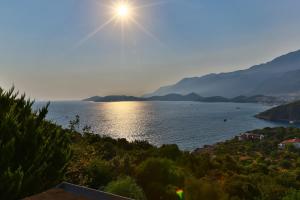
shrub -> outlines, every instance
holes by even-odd
[[[32,113],[32,108],[33,102],[29,100],[25,100],[25,94],[18,98],[18,93],[14,93],[13,89],[7,92],[0,89],[0,176],[0,199],[15,199],[36,193],[53,186],[62,180],[70,155],[70,150],[69,146],[70,142],[67,132],[55,125],[45,121],[48,105],[37,112]]]
[[[122,177],[124,178],[119,178],[118,180],[110,182],[105,188],[105,191],[111,193],[122,196],[135,199],[136,200],[145,200],[146,198],[143,191],[136,183],[133,178],[127,177]]]
[[[88,182],[89,187],[95,188],[97,189],[100,187],[105,185],[112,180],[113,176],[113,174],[110,166],[108,162],[98,159],[96,159],[91,162],[87,168],[87,171],[86,171],[88,178],[89,181]]]
[[[180,158],[182,154],[182,152],[181,152],[176,144],[171,144],[173,145],[163,145],[160,147],[158,152],[161,157],[164,157],[172,160],[176,160]]]
[[[260,198],[261,194],[259,189],[258,189],[257,185],[254,184],[248,176],[244,176],[234,175],[235,176],[228,177],[228,178],[224,184],[225,188],[225,190],[230,196],[231,197],[237,197],[241,199],[250,199],[248,200]]]
[[[214,183],[209,181],[203,180],[199,180],[192,178],[191,179],[187,179],[185,183],[185,199],[188,200],[198,200],[202,199],[217,200],[226,200],[229,198],[228,197],[221,189],[221,188],[218,183]]]
[[[146,194],[149,199],[174,199],[176,190],[174,189],[173,194],[170,193],[169,188],[173,186],[179,187],[183,187],[184,175],[180,169],[176,167],[174,163],[168,159],[158,158],[150,158],[143,162],[137,167],[136,174],[138,182],[143,188]]]

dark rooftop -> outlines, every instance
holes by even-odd
[[[54,188],[38,194],[26,198],[23,200],[132,200],[132,199],[115,195],[108,193],[103,192],[98,190],[92,189],[85,187],[72,184],[63,182]]]

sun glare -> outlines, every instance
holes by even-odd
[[[131,8],[129,4],[124,2],[117,4],[115,8],[115,12],[116,16],[117,16],[122,19],[125,19],[129,17],[131,13]]]
[[[159,2],[152,2],[147,4],[139,5],[135,5],[133,0],[112,0],[115,2],[111,4],[98,4],[102,6],[100,7],[108,8],[110,17],[93,31],[88,34],[76,44],[76,48],[77,47],[81,45],[88,40],[94,36],[103,29],[107,26],[114,22],[118,22],[121,26],[122,30],[122,35],[123,33],[125,24],[127,27],[130,23],[133,24],[143,32],[147,35],[156,40],[160,42],[155,36],[154,34],[153,34],[145,27],[137,19],[140,13],[138,13],[140,10],[145,8],[150,7],[156,6],[161,4],[165,1]]]

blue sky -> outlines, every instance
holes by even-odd
[[[246,68],[252,65],[267,61],[275,57],[300,48],[300,28],[299,24],[300,14],[300,1],[296,0],[186,0],[167,0],[156,6],[137,9],[135,19],[157,39],[154,39],[133,23],[124,24],[124,33],[122,38],[120,23],[113,23],[107,26],[83,44],[76,46],[81,40],[111,17],[107,8],[101,5],[109,5],[115,1],[87,0],[1,0],[0,5],[0,87],[9,88],[13,83],[21,92],[25,92],[33,98],[45,100],[64,99],[76,99],[94,95],[126,94],[131,95],[141,95],[154,90],[163,85],[174,83],[185,77],[196,76],[214,72],[223,72]],[[132,4],[138,6],[160,1],[134,0]]]

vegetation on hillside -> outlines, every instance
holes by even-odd
[[[180,150],[176,145],[164,145],[160,147],[156,147],[144,141],[137,141],[129,142],[125,139],[115,139],[90,133],[88,125],[80,134],[78,130],[80,121],[78,116],[70,122],[69,130],[65,130],[45,120],[47,111],[46,107],[37,112],[32,112],[32,102],[25,99],[24,95],[19,97],[11,91],[7,92],[0,90],[0,199],[18,199],[47,189],[54,186],[64,180],[76,184],[82,185],[133,198],[138,200],[179,199],[176,193],[178,189],[183,190],[185,200],[197,200],[201,199],[220,200],[282,200],[299,199],[300,181],[300,151],[289,145],[286,149],[278,149],[278,143],[286,139],[300,137],[300,130],[295,128],[268,128],[252,131],[265,136],[263,140],[245,141],[233,139],[193,153]]]
[[[283,105],[282,105],[272,108],[257,115],[256,117],[267,120],[278,121],[284,121],[289,122],[291,121],[296,122],[300,122],[300,101],[298,101],[291,103]]]
[[[278,149],[278,143],[289,138],[300,137],[300,130],[295,128],[264,128],[266,129],[252,131],[257,134],[262,134],[266,137],[262,140],[250,141],[241,141],[234,139],[215,145],[211,148],[192,153],[180,151],[176,145],[164,145],[158,148],[142,141],[129,142],[124,139],[117,139],[86,133],[82,135],[74,132],[72,148],[74,153],[67,175],[67,181],[100,189],[111,187],[123,177],[131,177],[129,185],[134,181],[144,192],[147,199],[166,199],[170,200],[177,199],[176,190],[183,189],[186,200],[210,199],[215,200],[269,199],[274,200],[289,199],[293,196],[298,195],[300,187],[300,151],[291,146],[283,150]],[[132,192],[121,182],[114,192],[121,195],[132,197]],[[95,162],[99,163],[96,167],[95,171]],[[136,188],[132,190],[141,191]],[[145,199],[142,197],[135,199]]]

